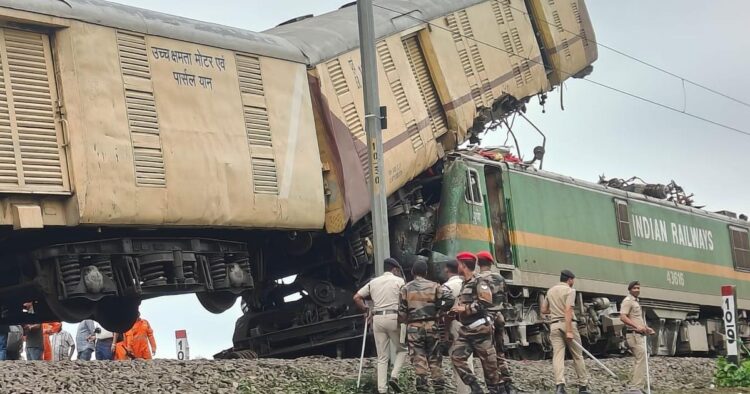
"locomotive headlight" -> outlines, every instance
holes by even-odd
[[[101,292],[104,286],[104,280],[103,276],[96,266],[87,266],[82,269],[82,274],[84,282],[85,287],[88,292],[92,293],[97,294]]]

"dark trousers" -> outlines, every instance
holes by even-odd
[[[6,356],[8,335],[7,333],[3,333],[1,334],[0,335],[0,360],[6,360]]]
[[[78,360],[86,361],[90,361],[91,359],[92,354],[95,350],[90,348],[82,351],[78,352]]]
[[[111,349],[112,343],[112,339],[108,339],[106,340],[97,340],[95,347],[95,354],[96,360],[112,360],[113,358],[112,347]]]
[[[41,347],[26,347],[26,351],[27,361],[37,361],[42,360],[43,352],[43,348]]]

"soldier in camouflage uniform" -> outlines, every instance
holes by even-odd
[[[462,381],[470,387],[472,394],[478,394],[483,393],[476,376],[472,374],[467,362],[468,357],[472,354],[481,361],[484,373],[485,381],[491,394],[498,394],[504,391],[504,386],[501,387],[497,367],[497,357],[493,342],[494,323],[488,316],[488,309],[493,306],[492,290],[486,279],[474,274],[477,258],[473,253],[462,252],[456,257],[459,262],[459,274],[465,279],[459,297],[451,311],[455,313],[462,326],[450,352],[452,362]]]
[[[439,313],[448,311],[454,303],[453,295],[448,288],[432,281],[425,279],[428,269],[427,263],[418,260],[412,267],[414,280],[404,285],[400,290],[399,313],[399,321],[407,324],[407,338],[409,353],[417,375],[416,386],[418,392],[429,392],[429,379],[431,375],[433,388],[435,393],[445,393],[445,382],[442,371],[442,356],[439,346],[439,333],[436,326],[436,321]]]
[[[483,278],[489,283],[492,290],[493,298],[493,306],[488,309],[488,316],[494,323],[494,343],[497,356],[497,366],[501,382],[501,393],[514,394],[517,392],[513,385],[507,361],[505,357],[504,340],[504,332],[505,322],[502,310],[506,301],[506,284],[503,276],[491,270],[494,263],[494,259],[491,253],[487,251],[477,252],[478,264],[480,269],[479,276]]]

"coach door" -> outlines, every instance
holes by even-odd
[[[61,194],[69,192],[70,188],[67,173],[63,144],[61,125],[58,121],[56,109],[57,97],[49,38],[46,34],[2,28],[0,32],[0,193],[38,193]]]
[[[494,254],[499,264],[509,264],[511,260],[508,238],[508,230],[507,219],[504,196],[502,186],[501,168],[485,166],[485,177],[487,198],[485,206],[488,217],[488,221],[492,230],[494,246]]]

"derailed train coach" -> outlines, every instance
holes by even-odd
[[[0,202],[3,208],[0,217],[0,298],[4,320],[13,322],[55,320],[78,321],[92,316],[112,330],[126,330],[135,319],[140,300],[161,295],[195,293],[206,308],[217,313],[231,307],[241,292],[253,289],[253,268],[263,251],[251,242],[246,229],[321,229],[324,223],[324,192],[316,139],[312,109],[306,81],[306,60],[298,49],[280,38],[96,0],[4,0],[0,4]],[[34,315],[24,313],[23,302],[34,301]]]
[[[364,162],[363,119],[355,11],[352,7],[256,33],[97,0],[0,0],[0,252],[0,321],[18,323],[60,319],[73,322],[92,317],[117,332],[132,325],[140,300],[165,295],[195,293],[203,306],[216,314],[230,308],[241,293],[247,313],[238,323],[235,346],[262,355],[286,355],[339,343],[360,332],[351,304],[351,292],[368,278],[372,268]],[[482,131],[486,122],[520,109],[532,96],[548,91],[567,78],[586,75],[596,57],[593,33],[583,1],[390,1],[376,3],[381,101],[389,108],[390,126],[385,132],[389,210],[392,218],[404,218],[412,209],[435,211],[413,179],[438,173],[445,154]],[[404,229],[394,229],[394,252],[407,261],[432,244],[431,237],[408,238]],[[22,308],[27,301],[35,302],[33,315]],[[278,279],[295,274],[295,283],[285,284]],[[286,302],[290,293],[302,294],[302,300]]]
[[[500,119],[522,108],[532,96],[545,93],[568,78],[586,76],[597,56],[593,30],[583,1],[559,2],[489,1],[469,0],[453,1],[375,1],[375,28],[381,105],[388,107],[388,126],[383,132],[385,156],[385,178],[391,221],[392,253],[408,266],[421,251],[432,249],[436,195],[424,196],[422,184],[413,179],[438,176],[446,154],[467,140],[477,137],[489,121]],[[219,356],[226,357],[283,356],[316,352],[361,336],[361,320],[351,304],[351,293],[368,279],[372,272],[371,228],[367,215],[370,209],[364,119],[356,8],[351,4],[329,14],[298,18],[265,32],[286,39],[301,49],[309,64],[308,74],[321,156],[326,197],[325,229],[331,246],[326,248],[320,233],[294,256],[280,257],[286,264],[266,265],[263,271],[272,279],[294,274],[297,280],[290,284],[270,282],[251,299],[245,299],[246,313],[237,323],[233,349]],[[419,223],[408,223],[415,210],[428,215]],[[322,257],[339,265],[337,269],[319,263]],[[417,235],[412,230],[415,226],[423,230]]]
[[[543,94],[570,77],[582,77],[590,73],[597,54],[593,31],[583,1],[558,2],[530,1],[528,5],[523,0],[397,1],[376,1],[374,5],[380,100],[388,109],[388,128],[383,131],[386,191],[390,196],[470,137],[479,135],[491,120],[503,118],[537,94]],[[370,210],[367,189],[369,162],[365,138],[362,84],[356,8],[351,4],[335,12],[315,17],[300,18],[265,32],[287,39],[302,50],[310,65],[309,74],[319,140],[326,169],[327,201],[326,230],[331,233],[343,232],[347,224],[359,222]]]

